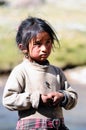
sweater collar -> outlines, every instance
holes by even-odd
[[[48,68],[50,64],[48,60],[47,60],[42,64],[40,64],[36,62],[35,61],[31,62],[27,59],[25,58],[24,60],[25,66],[29,67],[30,69],[34,69],[42,71],[46,71]]]

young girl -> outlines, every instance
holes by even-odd
[[[68,130],[64,123],[64,120],[62,108],[68,109],[72,109],[76,104],[77,100],[77,94],[71,87],[68,83],[61,69],[50,64],[48,60],[47,59],[51,52],[51,50],[53,47],[55,39],[59,45],[59,43],[58,38],[53,30],[50,26],[46,21],[39,18],[34,17],[30,17],[22,21],[22,22],[19,27],[18,30],[16,37],[16,41],[18,46],[21,50],[24,53],[25,57],[22,63],[16,66],[11,73],[8,79],[4,90],[3,99],[3,105],[9,109],[15,111],[13,110],[18,110],[19,119],[17,123],[16,130],[46,130],[50,129],[55,130]]]

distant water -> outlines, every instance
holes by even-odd
[[[3,88],[0,86],[0,130],[15,130],[17,119],[18,121],[17,117],[18,119],[17,115],[17,112],[7,110],[4,106],[3,108],[2,101]]]

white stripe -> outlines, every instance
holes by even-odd
[[[60,85],[60,77],[61,76],[57,75],[57,80]]]
[[[67,81],[66,80],[65,83],[65,91],[68,87]]]

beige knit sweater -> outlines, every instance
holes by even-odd
[[[43,65],[39,65],[38,63],[34,62],[33,63],[28,60],[29,59],[24,59],[24,61],[20,64],[14,68],[9,77],[6,84],[3,95],[3,105],[7,108],[11,110],[18,110],[19,116],[21,118],[61,118],[63,117],[63,113],[62,108],[69,109],[73,108],[76,105],[77,101],[77,94],[74,90],[68,83],[61,69],[59,69],[59,68],[49,64]],[[65,101],[63,102],[63,106],[62,106],[58,104],[55,108],[51,107],[44,106],[40,104],[40,94],[46,94],[52,91],[59,91],[60,89],[65,95]],[[66,100],[67,98],[67,102]]]

